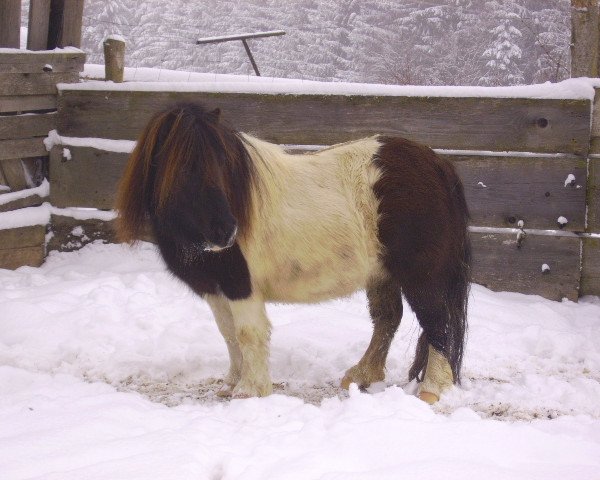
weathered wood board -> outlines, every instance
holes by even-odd
[[[71,153],[71,160],[67,160],[63,155],[63,146],[56,146],[51,150],[50,159],[50,176],[52,183],[50,198],[52,205],[60,208],[69,207],[82,207],[102,209],[113,209],[116,187],[126,165],[128,154],[111,152],[83,147],[67,147]]]
[[[45,240],[45,226],[39,225],[10,229],[0,229],[0,249],[11,249],[36,246],[44,244]]]
[[[20,199],[14,200],[10,202],[4,203],[0,203],[0,212],[4,212],[21,209],[26,207],[39,206],[49,199],[45,197],[43,198],[35,194]],[[0,200],[2,199],[2,195],[0,193]]]
[[[79,72],[65,72],[61,73],[47,72],[43,72],[39,74],[35,73],[0,73],[0,95],[32,95],[53,94],[57,94],[56,83],[73,83],[79,81]]]
[[[20,112],[41,111],[55,110],[57,105],[57,95],[9,95],[7,96],[0,96],[0,113]]]
[[[471,211],[473,225],[515,228],[519,220],[523,220],[526,229],[559,229],[558,218],[562,216],[569,220],[563,230],[578,231],[585,231],[586,193],[586,163],[585,159],[563,158],[469,156],[444,155],[454,163],[463,183],[468,204]],[[574,184],[564,185],[570,173],[575,177]]]
[[[41,65],[50,64],[60,64],[72,62],[78,62],[83,70],[86,56],[84,52],[73,49],[65,49],[63,50],[49,50],[32,52],[25,50],[15,50],[5,53],[0,53],[0,65],[25,65],[33,63],[37,63]]]
[[[0,73],[10,73],[15,74],[20,73],[39,74],[43,74],[51,72],[57,73],[78,72],[83,71],[84,63],[84,58],[82,54],[68,55],[62,56],[37,54],[31,55],[27,58],[27,63],[3,63],[0,59]]]
[[[515,227],[518,220],[524,220],[526,228],[557,229],[556,219],[561,215],[570,220],[564,230],[583,230],[585,218],[585,160],[573,158],[487,157],[444,155],[454,162],[463,181],[472,217],[472,224],[480,226]],[[51,156],[50,173],[53,183],[51,198],[52,204],[59,207],[73,206],[106,209],[112,208],[117,185],[127,160],[128,154],[103,151],[84,147],[68,147],[71,153],[71,160],[66,160],[62,155],[62,149],[57,147]],[[565,180],[570,173],[574,174],[577,181],[582,182],[581,189],[576,186],[564,186]],[[103,172],[100,176],[95,172]]]
[[[280,144],[329,145],[378,133],[400,135],[422,142],[434,148],[479,150],[569,153],[586,156],[590,138],[589,122],[591,105],[589,100],[555,100],[547,99],[350,96],[332,95],[280,95],[238,94],[101,90],[92,91],[62,87],[59,96],[59,132],[64,136],[122,139],[135,139],[153,114],[165,107],[183,101],[199,101],[212,108],[220,107],[224,118],[238,129]]]
[[[0,160],[3,160],[17,158],[22,158],[46,156],[48,153],[44,144],[43,141],[45,137],[33,137],[31,138],[25,138],[4,140],[0,140]]]
[[[46,50],[48,41],[49,21],[51,6],[51,0],[39,0],[30,2],[29,11],[27,45],[27,49],[32,50]]]
[[[502,233],[471,233],[473,248],[473,281],[496,291],[510,291],[528,294],[536,294],[554,300],[565,298],[576,301],[579,295],[580,273],[580,240],[577,236],[570,237],[535,235],[529,234],[517,249],[516,234]],[[542,264],[546,264],[551,268],[547,274],[542,273]]]
[[[595,156],[588,159],[588,178],[587,193],[588,219],[587,232],[600,233],[600,156]]]
[[[15,115],[6,115],[0,116],[0,140],[47,136],[48,132],[56,127],[57,113],[53,112],[54,113]]]
[[[26,247],[11,249],[0,249],[0,268],[13,270],[23,266],[39,267],[43,264],[45,257],[45,248],[43,244],[36,246]]]
[[[0,268],[7,269],[14,269],[24,265],[33,266],[39,266],[43,263],[45,256],[45,226],[33,226],[6,230],[0,230]]]
[[[600,238],[583,238],[582,259],[581,295],[595,295],[600,296]]]

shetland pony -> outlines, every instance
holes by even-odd
[[[268,368],[270,328],[264,302],[318,302],[366,289],[373,330],[371,341],[360,361],[346,372],[341,383],[346,389],[353,382],[362,387],[383,380],[387,354],[403,313],[402,293],[415,313],[422,328],[409,378],[420,380],[419,397],[433,404],[444,390],[459,380],[466,326],[466,314],[470,275],[470,246],[467,232],[468,212],[461,183],[452,165],[424,146],[402,138],[378,135],[334,146],[311,154],[291,155],[278,146],[234,130],[221,121],[219,110],[209,111],[196,104],[186,102],[156,114],[143,130],[126,168],[117,195],[117,231],[123,242],[136,242],[149,224],[168,269],[208,302],[227,345],[231,363],[221,394],[237,397],[264,396],[273,392]]]

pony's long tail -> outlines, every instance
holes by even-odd
[[[469,214],[462,183],[457,179],[452,188],[453,205],[452,209],[453,219],[457,226],[456,231],[460,232],[456,241],[456,247],[455,254],[448,266],[448,274],[446,278],[444,301],[446,311],[444,328],[445,338],[445,344],[441,345],[443,353],[451,367],[455,383],[460,383],[460,379],[464,350],[464,346],[467,329],[467,313],[471,279],[471,247],[468,230]],[[428,362],[429,343],[426,332],[422,331],[418,341],[414,361],[409,371],[409,380],[415,379],[422,380]]]

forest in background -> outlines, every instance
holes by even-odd
[[[103,63],[102,40],[111,34],[121,34],[127,41],[126,66],[149,67],[200,72],[252,74],[252,69],[241,42],[196,46],[196,38],[271,30],[286,30],[286,36],[248,41],[262,75],[315,80],[424,85],[511,85],[558,81],[569,77],[570,0],[434,0],[428,1],[372,0],[146,0],[85,0],[83,43],[90,63]]]

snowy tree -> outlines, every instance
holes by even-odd
[[[520,44],[522,34],[518,27],[523,10],[514,0],[495,0],[486,3],[486,7],[491,13],[491,20],[497,25],[490,30],[492,37],[491,45],[482,53],[487,60],[488,73],[481,79],[481,83],[488,85],[512,85],[523,83],[524,77],[519,61],[522,57],[522,51]]]

